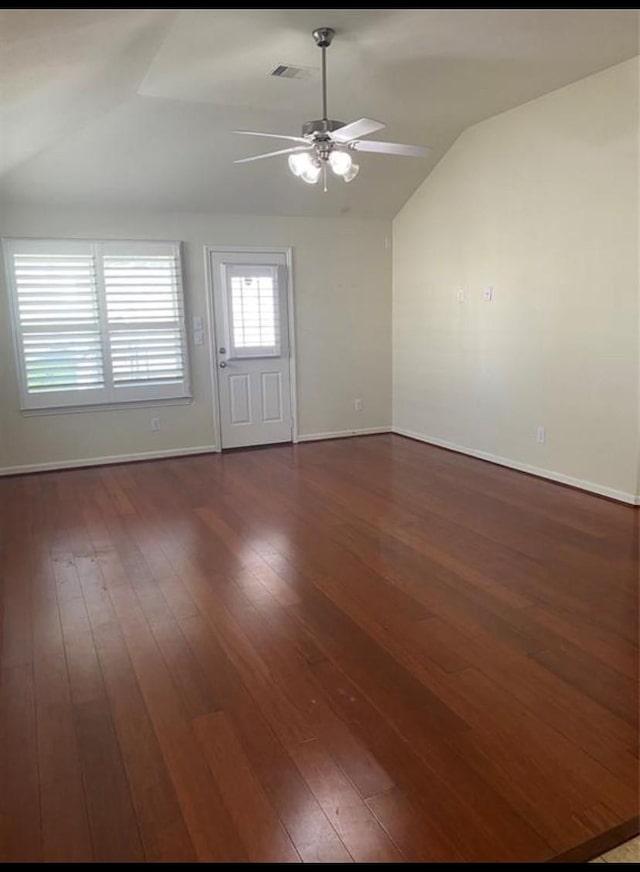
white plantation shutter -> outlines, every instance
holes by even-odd
[[[98,242],[66,240],[4,240],[4,253],[11,294],[22,409],[38,409],[184,397],[189,395],[188,372],[179,244],[143,242]]]
[[[102,262],[113,389],[116,394],[133,398],[169,397],[185,395],[186,360],[183,299],[179,253],[177,247],[159,243],[147,243],[142,252],[137,244],[104,243]]]

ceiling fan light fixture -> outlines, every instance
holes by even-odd
[[[313,165],[312,164],[312,157],[306,152],[299,153],[290,155],[288,159],[288,164],[292,173],[297,176],[301,176],[304,170]]]
[[[321,164],[308,152],[294,154],[289,156],[288,161],[289,168],[293,174],[309,184],[314,184],[318,181],[321,171]]]
[[[309,164],[311,165],[303,170],[300,174],[301,179],[308,184],[315,184],[318,182],[321,172],[321,166],[319,165]]]
[[[238,159],[233,163],[247,163],[286,154],[291,172],[307,184],[316,184],[323,175],[323,190],[327,192],[327,163],[335,175],[339,176],[347,183],[353,180],[359,172],[359,165],[353,161],[352,152],[369,152],[409,157],[424,157],[429,152],[426,147],[362,139],[386,127],[384,123],[365,117],[348,123],[329,118],[327,110],[326,53],[336,33],[332,28],[323,27],[313,30],[313,38],[322,52],[322,118],[304,122],[301,136],[251,131],[235,131],[240,134],[268,137],[294,142],[295,146]],[[277,77],[287,75],[288,67],[281,65],[271,74]]]
[[[335,149],[334,148],[329,155],[328,161],[333,172],[339,176],[345,177],[352,167],[353,162],[350,154],[346,151]]]
[[[351,181],[355,178],[359,171],[359,165],[352,161],[350,166],[348,170],[343,174],[343,180],[347,183]]]

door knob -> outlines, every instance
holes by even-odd
[[[222,361],[219,363],[219,367],[221,368],[225,368],[227,367],[227,363],[226,361]]]

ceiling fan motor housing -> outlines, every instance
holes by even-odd
[[[302,127],[302,135],[305,136],[316,135],[320,136],[328,134],[344,126],[346,122],[328,119],[319,119],[305,122]]]
[[[321,161],[327,161],[331,152],[336,148],[336,144],[331,140],[330,133],[344,126],[344,122],[327,119],[317,119],[319,120],[309,121],[304,123],[302,129],[303,136],[308,137],[315,147],[315,153],[317,158]]]

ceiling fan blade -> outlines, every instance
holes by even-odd
[[[426,147],[379,141],[356,141],[349,144],[350,149],[360,152],[367,152],[397,155],[397,156],[424,157],[429,153],[430,149]]]
[[[244,135],[248,135],[265,137],[282,139],[302,143],[308,143],[309,140],[299,136],[284,135],[269,133],[240,130],[238,130],[233,133]]]
[[[313,148],[313,146],[309,144],[305,146],[296,146],[291,148],[283,149],[235,160],[234,163],[241,163],[254,161],[279,155],[300,152],[309,150]]]
[[[378,131],[386,127],[386,124],[372,119],[362,118],[358,120],[351,122],[336,130],[331,132],[331,137],[333,141],[340,143],[345,143]]]

